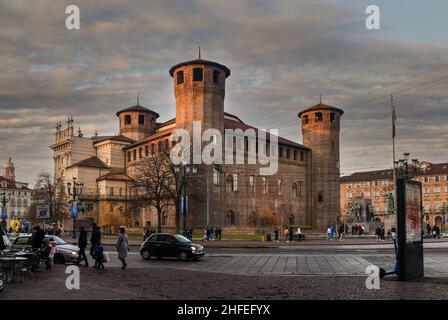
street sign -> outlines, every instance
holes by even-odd
[[[71,217],[73,218],[77,218],[78,214],[78,206],[75,204],[73,204],[71,208]]]
[[[5,207],[6,208],[2,208],[1,213],[1,219],[6,220],[7,218],[7,208]]]
[[[188,197],[182,197],[181,200],[181,213],[182,215],[186,215],[188,212]]]
[[[42,219],[49,219],[50,217],[50,210],[49,205],[40,205],[36,207],[36,217]]]

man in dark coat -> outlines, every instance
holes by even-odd
[[[43,241],[45,238],[45,232],[39,227],[41,226],[36,226],[34,229],[35,232],[33,236],[31,241],[32,247],[32,249],[40,249]]]
[[[78,241],[78,246],[80,250],[78,260],[80,264],[83,259],[85,261],[85,265],[86,267],[88,266],[88,262],[85,251],[86,248],[88,243],[87,240],[87,233],[84,229],[84,227],[80,227],[80,231]]]
[[[97,225],[96,223],[92,223],[92,233],[90,241],[91,242],[91,246],[90,253],[93,258],[95,251],[95,247],[100,244],[101,238],[101,234],[100,229]]]

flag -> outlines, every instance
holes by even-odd
[[[396,134],[396,119],[397,121],[396,116],[395,106],[393,103],[392,106],[392,138],[395,138]]]

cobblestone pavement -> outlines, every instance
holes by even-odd
[[[365,285],[366,276],[329,276],[325,275],[309,276],[277,276],[241,275],[211,272],[205,272],[155,267],[150,269],[136,268],[124,270],[116,268],[107,268],[101,271],[90,268],[81,268],[80,283],[80,290],[68,290],[65,285],[67,275],[63,266],[58,265],[51,271],[42,272],[41,278],[37,280],[28,280],[22,283],[7,285],[4,291],[0,293],[0,300],[22,299],[69,300],[118,299],[174,299],[179,300],[202,299],[223,299],[227,300],[242,299],[278,300],[295,299],[343,299],[347,300],[366,299],[448,299],[448,278],[434,277],[426,277],[418,281],[402,283],[392,279],[380,281],[380,290],[368,290]]]
[[[394,256],[389,254],[363,255],[357,255],[337,254],[333,255],[267,254],[214,254],[206,256],[203,260],[186,262],[175,259],[152,260],[148,261],[142,260],[138,253],[131,252],[128,261],[129,268],[161,268],[208,272],[249,275],[329,275],[348,276],[365,275],[366,267],[373,264],[383,268],[388,271],[392,270],[394,262]],[[448,254],[425,254],[425,274],[429,276],[437,276],[448,277]],[[106,265],[110,267],[120,267],[121,265],[115,253],[111,251],[110,255],[111,261]]]

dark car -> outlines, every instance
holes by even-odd
[[[143,259],[148,260],[152,257],[157,257],[159,260],[163,257],[173,257],[178,258],[184,261],[191,259],[196,260],[204,256],[204,250],[203,246],[191,242],[190,240],[183,236],[178,234],[157,233],[152,235],[141,245],[140,252]]]

